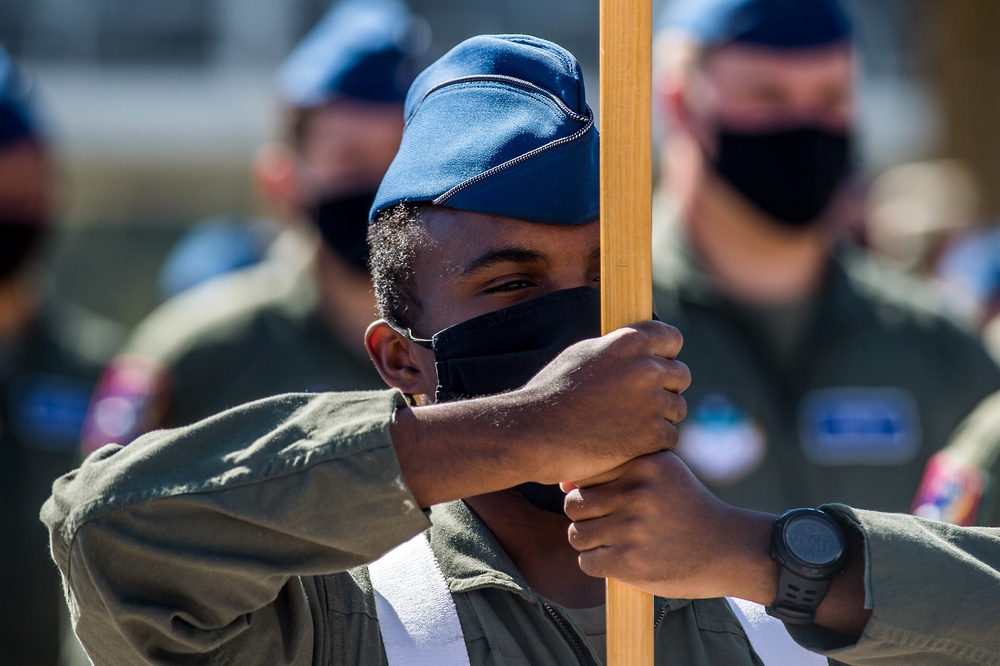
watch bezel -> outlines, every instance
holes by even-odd
[[[830,515],[818,509],[792,509],[781,516],[774,522],[774,537],[772,541],[772,556],[782,566],[788,568],[798,575],[811,580],[822,580],[831,578],[842,571],[848,554],[847,542],[842,526]],[[791,523],[803,519],[818,520],[828,526],[832,535],[839,541],[839,552],[833,560],[825,564],[808,561],[799,556],[787,543],[787,530]]]

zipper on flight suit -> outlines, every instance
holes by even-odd
[[[664,606],[657,615],[654,622],[653,626],[654,630],[658,629],[660,625],[666,616],[666,615],[669,610],[669,606]]]
[[[543,606],[555,622],[560,631],[572,647],[577,656],[579,663],[583,666],[599,666],[588,656],[587,651],[582,649],[573,632],[566,624],[562,617],[548,604],[543,604]]]

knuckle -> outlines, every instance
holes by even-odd
[[[678,392],[682,392],[689,388],[692,382],[692,375],[689,367],[681,361],[673,360],[671,363],[671,372],[675,387]]]
[[[588,551],[580,554],[578,558],[580,569],[587,575],[597,578],[608,578],[608,569],[606,560],[603,556],[603,551],[596,550],[594,551]]]
[[[684,397],[678,394],[669,393],[667,409],[668,415],[667,420],[673,423],[681,422],[687,415],[688,411],[686,400]]]

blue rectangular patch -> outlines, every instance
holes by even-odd
[[[806,395],[800,404],[799,425],[803,451],[807,458],[815,464],[826,466],[863,464],[868,465],[900,465],[911,461],[920,449],[921,434],[916,402],[908,392],[899,388],[844,387],[816,390]]]

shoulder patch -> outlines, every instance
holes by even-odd
[[[970,526],[974,524],[984,487],[984,476],[982,470],[976,466],[946,452],[939,452],[929,460],[913,504],[912,513],[918,516],[962,526]]]
[[[128,444],[141,434],[163,426],[169,404],[169,389],[168,372],[163,365],[151,359],[137,356],[122,356],[112,360],[105,370],[94,393],[83,428],[82,439],[83,455],[88,454],[108,443]]]
[[[916,402],[908,392],[899,388],[844,387],[817,390],[805,395],[799,407],[799,427],[804,455],[813,463],[823,466],[850,465],[900,465],[911,461],[920,449],[921,433]]]
[[[747,476],[757,469],[763,461],[767,450],[766,438],[762,428],[752,419],[750,411],[734,396],[721,392],[710,392],[697,399],[693,404],[686,419],[682,422],[676,452],[698,476],[707,482],[726,485],[734,483]]]

